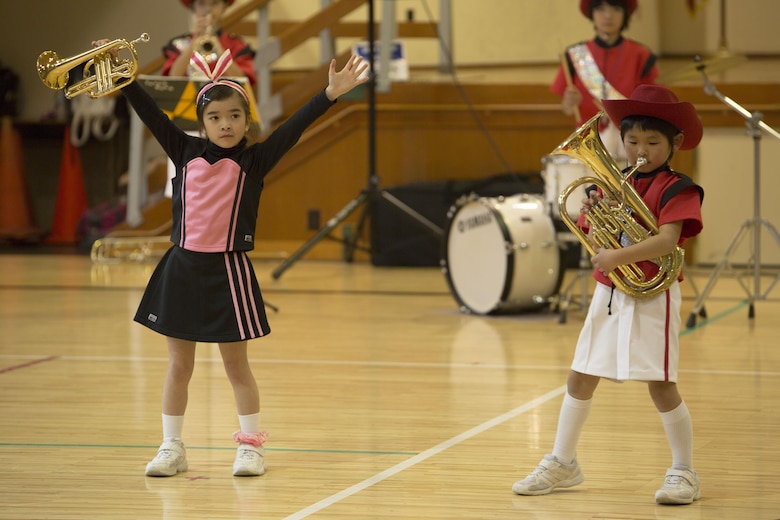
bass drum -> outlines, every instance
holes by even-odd
[[[539,307],[560,288],[562,277],[559,249],[557,245],[555,230],[543,196],[530,194],[520,194],[509,197],[487,198],[472,197],[451,207],[448,213],[448,222],[443,250],[442,268],[452,293],[464,312],[483,314],[506,313]]]
[[[589,174],[588,167],[582,162],[577,159],[561,155],[547,155],[541,160],[545,168],[542,173],[545,183],[545,193],[550,206],[553,219],[561,220],[559,199],[560,193],[573,182]],[[581,196],[570,196],[566,202],[566,211],[569,217],[576,222],[579,216],[582,205],[581,199],[586,196],[583,188]]]

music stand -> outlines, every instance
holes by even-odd
[[[764,300],[780,278],[780,274],[775,275],[774,279],[765,291],[761,292],[760,240],[761,236],[761,226],[766,228],[780,247],[780,235],[774,226],[761,216],[760,205],[760,142],[762,135],[762,130],[780,140],[780,134],[761,120],[763,116],[760,112],[750,112],[728,97],[721,94],[709,80],[705,70],[706,66],[700,63],[701,59],[698,55],[695,60],[701,64],[697,68],[704,79],[704,89],[706,94],[713,95],[746,119],[747,135],[753,138],[754,146],[754,172],[753,201],[754,207],[753,218],[746,220],[737,231],[711,275],[706,285],[696,301],[687,322],[688,329],[695,326],[697,312],[706,317],[704,310],[704,302],[715,284],[723,269],[729,266],[729,258],[739,244],[744,234],[749,230],[753,229],[753,251],[747,265],[752,261],[753,286],[752,291],[739,279],[740,284],[748,295],[749,308],[748,317],[752,319],[755,315],[754,303],[758,300]]]
[[[380,180],[376,173],[376,102],[375,33],[374,0],[367,0],[368,8],[368,43],[369,79],[366,84],[368,107],[368,179],[366,187],[334,216],[310,239],[280,264],[272,273],[272,278],[277,279],[291,266],[323,238],[324,238],[359,207],[363,205],[363,212],[359,219],[355,233],[339,240],[345,244],[345,260],[351,261],[367,218],[373,215],[377,201],[380,196],[386,200],[394,207],[400,210],[438,238],[444,234],[442,229],[391,194],[379,188]],[[394,21],[392,11],[385,11],[382,21],[383,26],[380,56],[384,57],[388,56],[387,50],[390,46],[390,32],[385,27],[386,22]],[[379,64],[383,74],[390,68],[387,62]],[[386,5],[392,6],[391,2]]]

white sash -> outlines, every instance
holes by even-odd
[[[601,107],[600,99],[623,99],[627,98],[611,85],[606,79],[596,63],[594,58],[586,43],[571,46],[567,51],[571,59],[577,74],[590,94],[594,99],[597,106]],[[625,161],[625,152],[619,131],[610,121],[599,133],[605,146],[612,157],[617,161]]]
[[[595,60],[586,43],[571,46],[567,51],[574,66],[576,72],[591,95],[595,100],[606,99],[625,99],[625,96],[615,89],[606,79],[596,63]]]

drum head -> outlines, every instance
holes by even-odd
[[[453,209],[447,214],[451,219],[447,231],[442,264],[451,290],[464,311],[480,314],[503,313],[538,307],[560,286],[560,252],[557,246],[554,226],[548,214],[544,199],[540,195],[519,194],[509,197],[473,199]]]
[[[497,212],[487,204],[485,200],[474,200],[460,207],[452,219],[448,231],[445,255],[448,282],[459,303],[469,311],[480,314],[487,314],[496,308],[502,300],[505,289],[509,266],[507,244],[510,239]]]

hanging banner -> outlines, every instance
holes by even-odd
[[[390,60],[388,76],[391,81],[409,81],[409,70],[408,63],[405,57],[405,51],[403,42],[399,40],[393,40],[391,43]],[[358,41],[352,48],[352,53],[361,57],[370,64],[371,62],[369,54],[369,41]],[[374,64],[378,74],[380,67],[380,41],[374,42]],[[360,77],[362,78],[368,74],[368,68]]]

